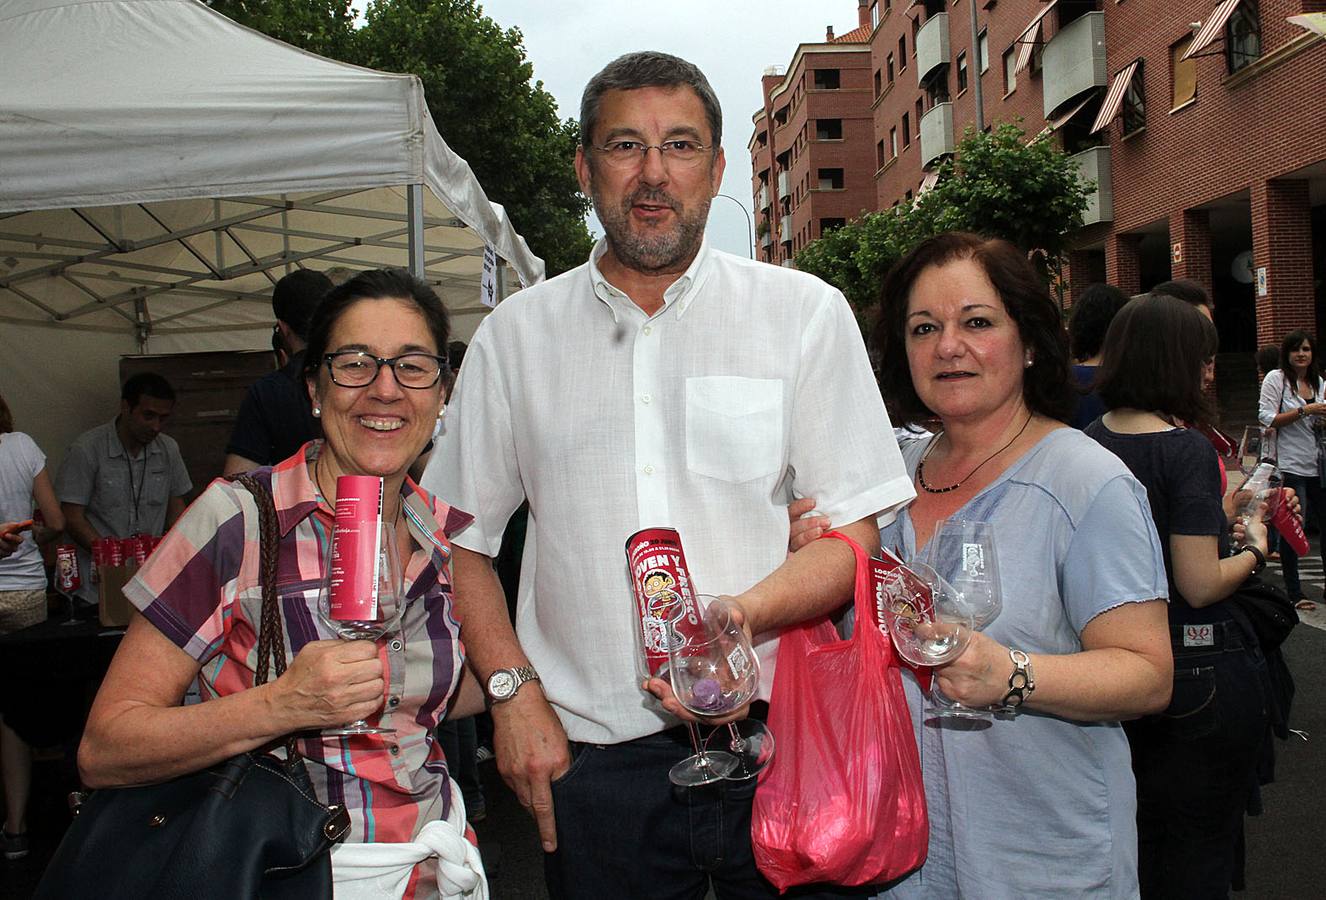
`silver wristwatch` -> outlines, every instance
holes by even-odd
[[[497,669],[491,673],[487,681],[485,690],[490,703],[495,705],[512,699],[523,684],[533,681],[540,681],[540,677],[532,666],[527,665],[517,667]]]

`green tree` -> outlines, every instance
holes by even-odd
[[[555,100],[534,77],[518,28],[501,29],[474,0],[379,0],[368,8],[365,26],[357,33],[357,63],[381,70],[412,73],[421,79],[431,115],[448,145],[468,162],[491,200],[504,204],[515,226],[536,253],[544,259],[550,276],[585,262],[592,244],[584,219],[590,203],[579,190],[572,163],[580,132],[574,120],[559,121]]]
[[[1081,182],[1074,162],[1044,138],[1024,143],[1025,134],[1019,124],[1003,123],[987,134],[968,128],[954,155],[940,164],[938,184],[910,206],[866,215],[806,246],[796,257],[797,267],[821,277],[844,292],[861,322],[871,317],[887,270],[924,238],[947,231],[964,230],[1007,239],[1033,255],[1042,274],[1049,278],[1058,268],[1058,260],[1069,247],[1072,232],[1080,228],[1091,185]]]
[[[351,7],[350,0],[207,0],[207,5],[234,21],[282,41],[317,54],[344,61],[352,61],[356,12]]]

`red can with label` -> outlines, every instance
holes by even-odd
[[[626,543],[626,553],[636,603],[637,637],[640,644],[641,673],[648,677],[658,676],[668,665],[667,637],[670,623],[684,616],[694,623],[698,621],[698,608],[690,575],[682,549],[679,533],[675,529],[658,527],[643,529],[630,536]]]
[[[152,549],[152,537],[148,535],[138,535],[132,538],[127,539],[127,546],[125,552],[126,558],[132,558],[138,566],[144,564]]]
[[[373,476],[356,476],[344,475],[338,477],[330,562],[330,618],[339,621],[373,621],[378,618],[381,549],[383,493],[383,479]]]
[[[103,564],[111,567],[124,565],[125,557],[123,544],[119,539],[112,537],[104,538],[103,560]]]
[[[61,544],[56,549],[56,576],[58,589],[65,594],[70,594],[80,589],[81,585],[76,546],[72,544]]]

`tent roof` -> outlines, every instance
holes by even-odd
[[[269,327],[271,286],[290,266],[363,268],[406,264],[406,184],[424,184],[425,274],[459,314],[477,307],[483,246],[490,243],[526,284],[542,279],[543,269],[498,205],[488,201],[467,163],[449,149],[431,121],[417,77],[377,72],[317,57],[238,25],[193,0],[0,0],[0,319],[154,333]]]

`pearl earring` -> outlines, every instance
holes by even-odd
[[[312,408],[312,415],[315,417],[320,417],[321,410],[319,405]]]
[[[1024,361],[1024,368],[1030,368],[1033,364],[1033,359],[1029,354]]]

